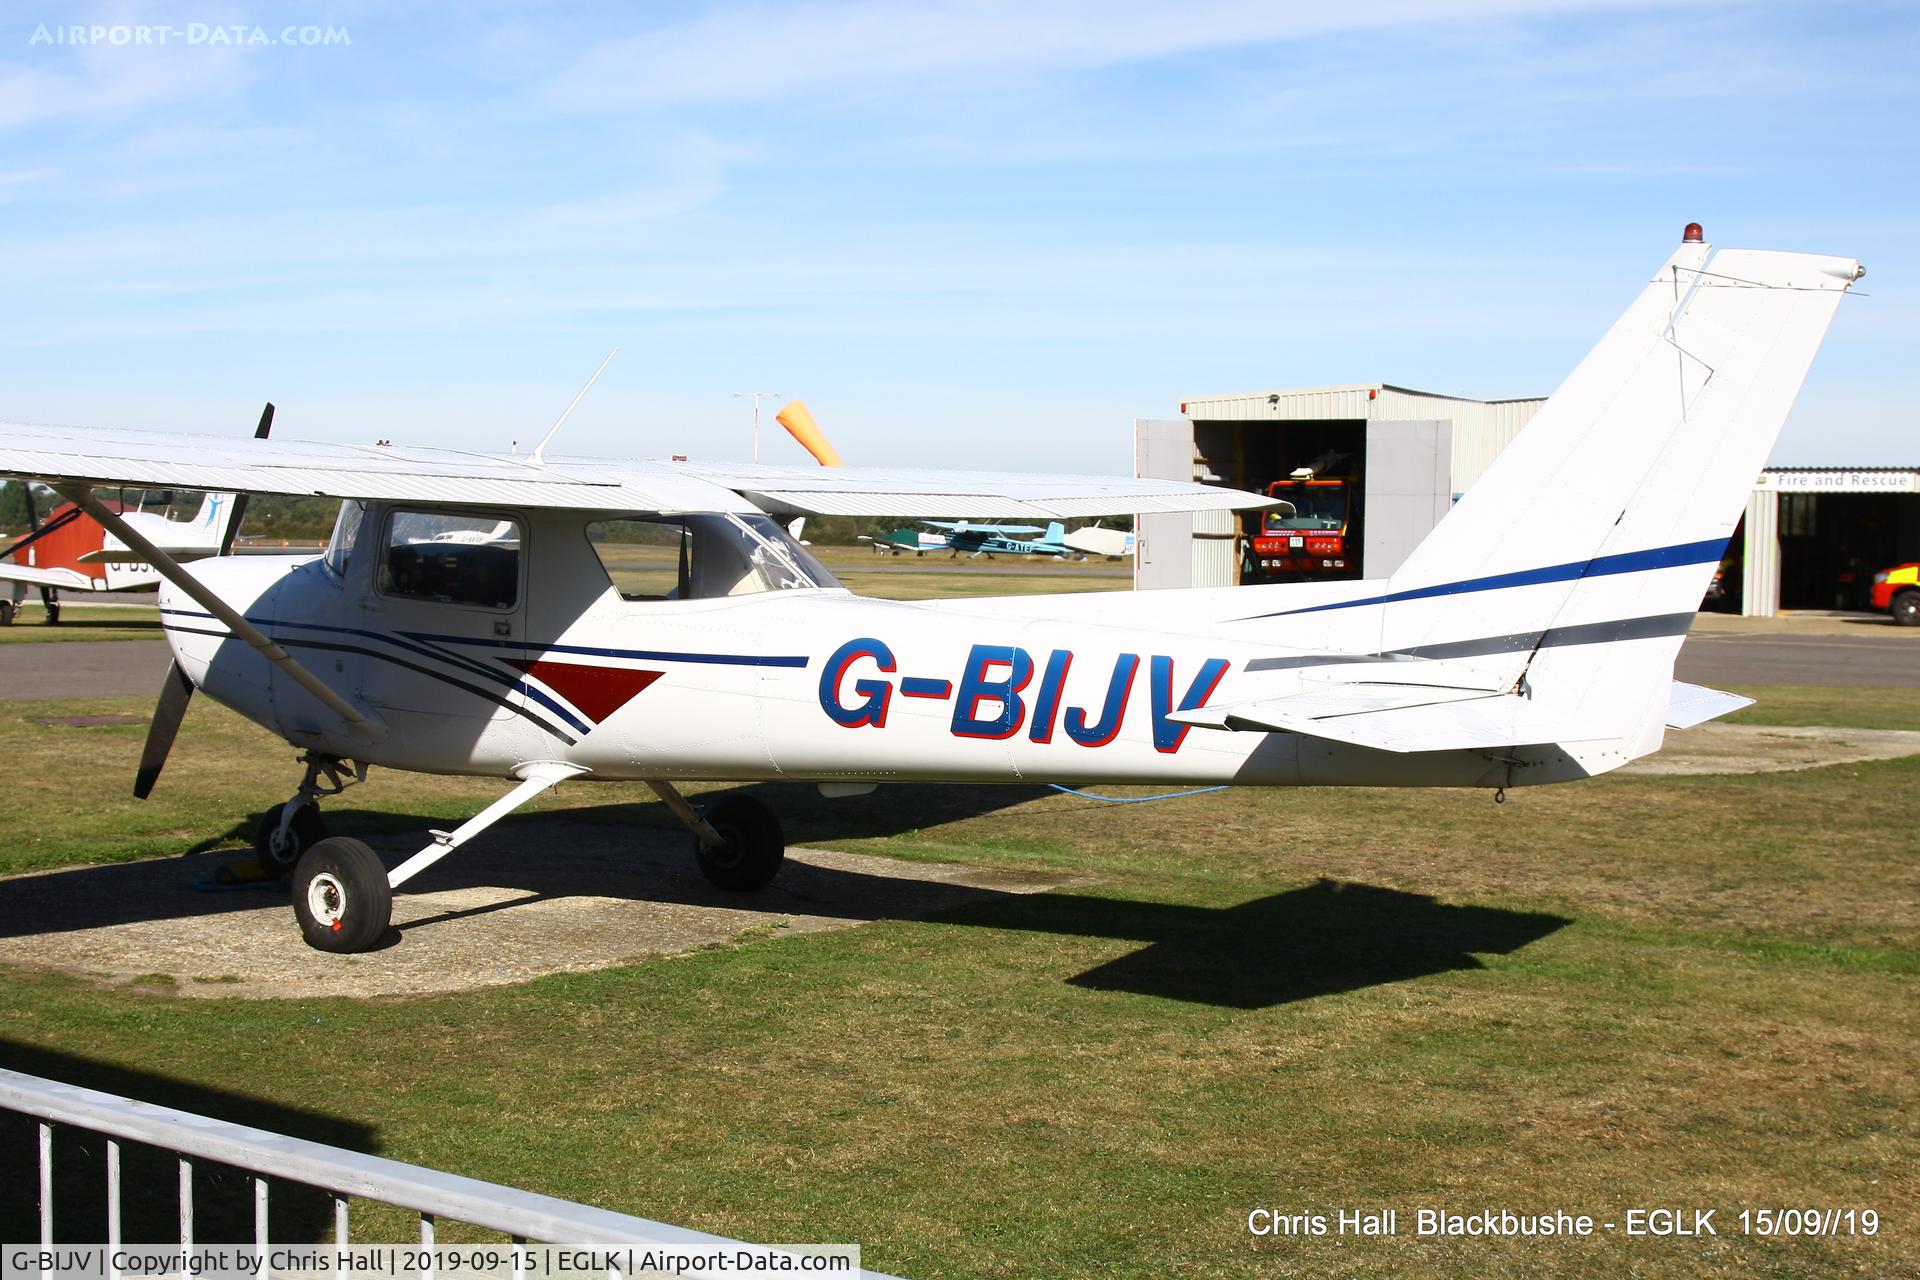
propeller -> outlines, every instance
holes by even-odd
[[[150,725],[133,788],[136,799],[148,798],[165,764],[195,689],[193,682],[175,661],[169,665]],[[236,494],[219,546],[219,555],[229,554],[246,509],[247,494]],[[268,437],[275,410],[269,401],[264,408],[254,434],[255,440]]]
[[[220,541],[218,554],[223,557],[230,554],[248,504],[248,495],[244,493],[235,494],[231,511]],[[266,402],[254,434],[254,439],[265,439],[269,435],[276,407],[271,402]]]
[[[134,787],[135,798],[148,798],[167,758],[195,687],[177,663],[173,662],[169,667],[157,703],[143,751]]]

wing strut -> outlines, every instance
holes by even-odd
[[[226,625],[236,635],[346,721],[350,733],[365,742],[380,742],[388,735],[385,724],[332,689],[242,615],[182,568],[175,560],[98,500],[87,485],[71,484],[56,486],[59,492],[120,538],[127,546],[142,554],[157,572]]]
[[[521,765],[513,771],[520,781],[518,786],[452,832],[432,831],[433,842],[389,872],[389,887],[396,888],[441,859],[537,795],[567,779],[588,772],[586,767],[563,761],[536,761]]]

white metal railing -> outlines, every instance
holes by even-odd
[[[194,1225],[193,1172],[196,1159],[241,1169],[252,1175],[255,1247],[268,1249],[269,1181],[273,1178],[318,1189],[332,1196],[335,1246],[348,1246],[349,1200],[362,1197],[418,1213],[422,1246],[434,1245],[437,1219],[447,1218],[510,1236],[517,1247],[530,1241],[566,1244],[722,1246],[772,1254],[780,1251],[684,1228],[186,1112],[0,1068],[0,1106],[38,1120],[39,1227],[43,1249],[53,1244],[53,1128],[57,1124],[104,1135],[108,1248],[121,1246],[121,1141],[136,1142],[178,1155],[179,1238],[183,1252],[192,1250]],[[871,1280],[892,1280],[862,1269]]]

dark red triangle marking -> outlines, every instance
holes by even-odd
[[[542,660],[502,659],[508,664],[534,677],[564,697],[596,724],[601,723],[662,676],[663,672],[559,663]]]

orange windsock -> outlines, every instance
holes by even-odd
[[[776,419],[824,467],[839,467],[843,465],[842,459],[821,432],[803,401],[795,400],[786,405],[775,415]]]

